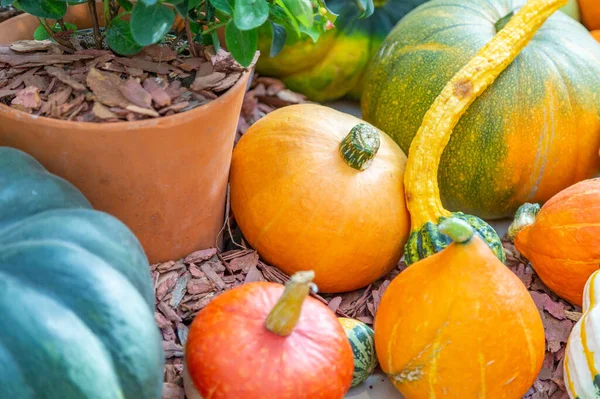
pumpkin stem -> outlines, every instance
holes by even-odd
[[[511,12],[499,20],[495,23],[496,32],[498,32],[504,28],[507,23],[511,20],[514,15],[514,11],[511,11]]]
[[[440,159],[454,128],[462,116],[481,93],[485,91],[519,54],[550,15],[567,3],[567,0],[529,0],[507,23],[505,27],[480,50],[471,61],[458,72],[446,86],[425,115],[421,126],[411,144],[405,176],[405,185],[407,205],[411,216],[413,232],[419,232],[428,221],[436,224],[441,217],[448,217],[452,214],[443,207],[440,196],[437,176]]]
[[[449,236],[453,242],[458,243],[467,243],[473,237],[474,231],[473,227],[469,223],[464,220],[455,217],[451,217],[441,222],[438,226],[439,231],[443,234]]]
[[[539,204],[526,203],[520,207],[515,214],[514,221],[509,227],[508,232],[508,236],[511,241],[513,241],[518,233],[526,227],[534,223],[537,215],[541,208]]]
[[[267,317],[265,325],[268,330],[280,336],[287,336],[291,334],[295,327],[299,319],[303,303],[312,288],[316,292],[316,286],[312,281],[315,276],[314,271],[302,271],[294,274],[287,283],[284,292],[276,304]]]
[[[340,153],[345,162],[351,167],[360,171],[366,170],[370,166],[380,147],[380,136],[378,130],[369,124],[361,123],[353,127],[347,136],[343,140],[340,145]]]

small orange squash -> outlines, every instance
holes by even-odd
[[[582,23],[590,30],[595,30],[600,29],[600,1],[596,0],[578,0],[580,9],[581,19]]]
[[[421,255],[421,259],[395,278],[385,292],[375,317],[375,336],[376,352],[383,370],[406,399],[452,398],[457,399],[491,398],[496,399],[520,399],[533,384],[542,366],[545,352],[544,328],[538,311],[526,287],[503,263],[491,247],[492,236],[485,237],[478,232],[483,221],[448,212],[441,204],[437,176],[441,156],[452,132],[461,116],[478,95],[485,91],[528,43],[536,31],[552,13],[565,4],[567,0],[529,0],[501,31],[451,80],[427,113],[410,149],[405,178],[407,201],[413,224],[413,235],[420,234],[422,238],[445,236],[449,244],[432,247]]]
[[[509,229],[509,236],[514,239],[515,246],[530,262],[542,281],[555,293],[562,298],[578,306],[582,305],[585,284],[591,275],[600,268],[600,179],[596,178],[583,181],[565,189],[545,203],[542,208],[536,204],[524,204],[516,213],[514,222]]]
[[[231,208],[245,238],[267,262],[289,274],[309,269],[316,272],[315,282],[322,292],[344,292],[364,287],[390,271],[401,258],[410,227],[409,215],[405,205],[403,180],[406,157],[394,141],[383,132],[355,117],[320,105],[304,104],[282,108],[267,115],[252,126],[244,135],[234,150],[231,169]]]
[[[221,294],[198,314],[191,325],[185,351],[186,361],[184,380],[188,398],[229,399],[342,399],[350,387],[354,369],[353,352],[345,331],[335,315],[327,306],[315,299],[307,296],[313,285],[314,271],[304,271],[293,275],[285,287],[277,283],[259,282],[246,284]]]

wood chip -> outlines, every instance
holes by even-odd
[[[177,57],[176,51],[166,46],[160,46],[155,44],[150,46],[145,47],[142,51],[142,55],[147,57],[154,61],[159,62],[167,62],[175,60]]]
[[[225,77],[222,81],[220,81],[218,85],[214,86],[213,89],[216,92],[221,92],[227,90],[237,83],[237,82],[241,76],[241,72],[233,72],[235,73],[231,73]]]
[[[177,69],[166,63],[159,63],[138,58],[128,58],[116,57],[115,61],[123,65],[128,67],[132,67],[159,74],[168,74],[173,70]]]
[[[122,95],[129,101],[135,105],[139,107],[146,108],[150,108],[152,103],[152,97],[142,86],[137,80],[133,79],[128,79],[125,83],[118,87]]]
[[[44,54],[33,53],[35,54],[20,55],[0,54],[0,62],[6,63],[12,66],[31,67],[38,66],[73,63],[80,60],[93,58],[92,56],[84,55],[66,55]]]
[[[71,87],[77,91],[85,91],[88,89],[84,85],[74,80],[64,69],[52,66],[46,66],[45,69],[49,75],[54,77],[65,84]]]
[[[94,105],[92,109],[93,114],[98,118],[103,120],[118,119],[117,115],[110,111],[111,110],[102,104],[103,103],[98,102],[94,102]]]
[[[209,89],[217,86],[221,81],[225,79],[226,74],[222,72],[213,72],[212,74],[205,76],[197,76],[190,88],[195,91],[199,91]]]
[[[196,251],[189,255],[184,258],[184,263],[197,263],[210,259],[214,256],[215,256],[217,252],[217,248],[211,248],[207,249]]]
[[[23,111],[27,111],[36,110],[40,108],[42,103],[40,96],[39,97],[40,89],[34,86],[30,86],[21,91],[17,93],[16,97],[12,100],[11,104],[13,107]]]
[[[225,282],[222,279],[210,266],[209,263],[203,263],[200,267],[201,269],[208,278],[209,279],[220,289],[218,290],[223,290],[226,286]]]
[[[40,51],[47,50],[52,47],[56,47],[56,44],[50,40],[36,41],[38,40],[22,40],[14,42],[10,45],[10,49],[16,52],[23,53],[35,52]]]
[[[149,78],[143,81],[143,87],[151,96],[153,101],[157,108],[162,108],[171,105],[171,98],[164,88],[160,86],[157,82],[155,78]]]
[[[241,272],[247,273],[252,267],[256,267],[258,263],[259,259],[258,253],[256,251],[252,251],[252,252],[246,255],[230,260],[229,265],[230,269],[234,272],[243,271]]]
[[[107,106],[115,106],[125,108],[130,105],[129,101],[120,93],[120,86],[124,83],[120,77],[111,73],[103,72],[95,68],[91,68],[87,80],[87,84],[93,92],[97,100]]]
[[[195,278],[190,280],[187,284],[187,290],[190,294],[195,295],[202,294],[210,292],[214,289],[214,285],[205,277],[200,278]]]

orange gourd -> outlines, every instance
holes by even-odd
[[[600,41],[600,29],[599,29],[592,31],[591,34],[599,43]]]
[[[246,239],[267,262],[289,274],[309,269],[316,272],[315,282],[322,292],[344,292],[364,287],[390,271],[401,258],[410,227],[409,215],[405,205],[403,180],[406,157],[400,149],[386,134],[355,117],[320,105],[304,104],[282,108],[267,115],[252,126],[242,137],[233,154],[231,170],[231,207],[237,222]]]
[[[432,246],[430,251],[423,252],[420,259],[394,279],[385,292],[375,318],[375,344],[380,366],[406,399],[452,398],[457,399],[491,398],[496,399],[520,399],[532,385],[541,369],[545,352],[544,328],[538,311],[526,287],[503,263],[486,240],[494,240],[479,233],[482,221],[449,212],[441,205],[437,176],[441,156],[455,126],[470,104],[485,91],[528,43],[539,28],[552,13],[565,4],[567,0],[529,0],[498,34],[485,45],[476,55],[447,85],[427,113],[410,149],[405,178],[407,201],[413,224],[413,236],[436,238],[439,243],[445,243],[437,237],[446,237],[449,244]]]
[[[314,272],[308,271],[293,275],[285,288],[280,284],[260,282],[246,284],[221,294],[198,314],[191,325],[185,350],[186,364],[184,379],[188,398],[236,399],[342,399],[350,387],[354,368],[354,359],[350,343],[342,326],[334,314],[327,306],[315,299],[307,296],[311,288]]]
[[[590,30],[595,30],[600,29],[600,1],[596,0],[578,0],[580,10],[581,18],[582,23]]]
[[[518,210],[508,234],[514,239],[515,247],[528,259],[543,282],[555,293],[562,298],[578,306],[582,305],[585,284],[591,275],[600,268],[600,179],[596,178],[580,182],[564,190],[545,203],[542,208],[536,204],[525,204]]]

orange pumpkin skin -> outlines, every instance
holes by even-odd
[[[247,241],[255,248],[266,262],[279,268],[289,275],[301,270],[313,269],[316,274],[315,281],[320,291],[326,293],[351,291],[368,285],[393,269],[403,254],[403,247],[409,235],[410,219],[406,206],[403,179],[407,157],[390,137],[379,130],[381,144],[373,161],[365,171],[356,170],[347,165],[340,155],[339,144],[352,128],[363,121],[350,115],[323,106],[306,104],[282,108],[267,115],[252,126],[243,136],[234,150],[231,169],[231,207],[236,220]]]
[[[382,368],[406,399],[454,398],[467,399],[489,398],[498,399],[520,399],[535,381],[543,363],[545,346],[544,329],[534,302],[521,281],[500,262],[485,243],[475,235],[468,244],[452,244],[441,252],[419,261],[396,277],[387,289],[381,301],[375,320],[375,335],[376,351]]]
[[[299,320],[293,332],[287,337],[278,336],[265,328],[265,319],[284,291],[284,286],[275,283],[257,282],[243,285],[220,295],[198,314],[191,325],[186,346],[186,357],[187,369],[195,387],[204,399],[342,399],[350,386],[354,367],[353,353],[345,332],[334,314],[322,303],[311,297],[305,298]]]
[[[581,16],[581,21],[589,30],[593,30],[600,29],[600,1],[596,0],[578,0]]]
[[[599,43],[600,41],[600,29],[596,30],[595,30],[591,32],[591,34]]]
[[[580,182],[562,191],[546,202],[537,215],[534,223],[523,228],[516,236],[514,242],[516,247],[532,264],[536,272],[545,284],[560,297],[578,306],[582,305],[584,288],[588,279],[600,266],[600,179],[596,178]]]

